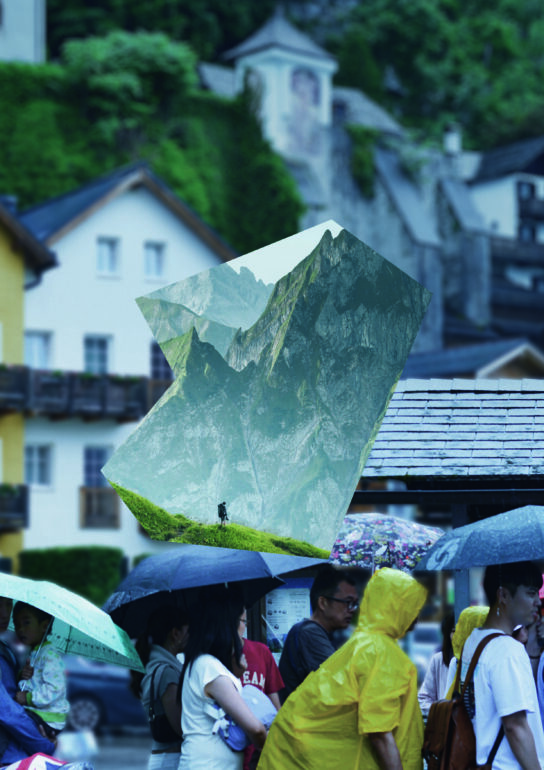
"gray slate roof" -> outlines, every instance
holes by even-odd
[[[475,176],[471,181],[473,183],[501,177],[524,170],[544,153],[544,136],[531,139],[524,140],[483,153],[480,164]]]
[[[218,95],[227,98],[232,99],[236,96],[235,79],[235,71],[230,67],[209,63],[202,62],[197,65],[197,69],[199,76],[201,85],[204,89],[209,90]]]
[[[393,151],[377,148],[375,154],[375,164],[381,179],[406,228],[416,243],[422,244],[438,248],[441,248],[441,241],[434,221],[427,209],[422,195],[420,191],[401,169],[398,157]]]
[[[465,376],[478,376],[479,371],[493,365],[497,367],[506,362],[527,353],[532,353],[535,359],[542,359],[544,372],[544,356],[541,351],[531,345],[527,339],[519,338],[493,341],[452,348],[410,354],[402,374],[402,379],[417,378]]]
[[[39,240],[47,244],[78,222],[98,206],[104,204],[117,194],[129,189],[144,187],[167,207],[224,260],[228,260],[239,255],[182,200],[173,191],[170,187],[151,171],[145,162],[136,162],[93,180],[82,187],[46,201],[24,212],[19,218],[23,225]]]
[[[363,472],[363,478],[446,477],[495,477],[544,475],[544,380],[525,379],[473,380],[413,380],[399,382]]]
[[[474,205],[469,189],[465,183],[460,180],[452,178],[442,178],[441,185],[445,196],[450,204],[457,219],[463,230],[475,233],[487,233],[488,231],[482,217]]]
[[[342,87],[333,87],[333,103],[343,103],[346,111],[345,122],[368,127],[379,131],[397,136],[404,136],[404,130],[401,125],[394,120],[389,113],[362,92],[354,88]]]
[[[224,54],[225,60],[233,60],[263,50],[271,48],[279,48],[323,60],[334,61],[334,57],[328,52],[315,43],[312,39],[300,31],[289,22],[278,7],[276,13],[258,30],[239,45],[231,49]]]

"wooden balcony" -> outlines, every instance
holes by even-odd
[[[0,483],[0,531],[18,530],[27,527],[29,522],[29,500],[28,489],[27,485],[17,484]]]
[[[12,366],[0,364],[0,413],[19,412],[23,410],[27,401],[28,393],[28,371],[26,367],[20,366]]]
[[[544,243],[528,242],[523,242],[516,239],[493,236],[490,239],[491,258],[493,263],[501,268],[507,265],[512,266],[537,266],[542,267],[544,264]]]
[[[544,198],[532,197],[534,198],[519,199],[519,213],[520,217],[540,221],[544,220]]]
[[[81,528],[89,528],[118,529],[120,526],[120,511],[119,498],[115,490],[109,487],[80,487],[80,524]]]
[[[30,416],[45,416],[55,420],[77,417],[87,420],[112,419],[119,422],[136,421],[143,417],[159,399],[171,384],[171,380],[158,380],[134,376],[103,375],[99,376],[75,372],[34,370],[24,366],[0,365],[0,415],[12,412],[20,412]]]

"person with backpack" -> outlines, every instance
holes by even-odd
[[[490,766],[495,770],[540,770],[544,763],[544,734],[540,717],[536,689],[529,658],[523,646],[510,635],[518,624],[529,625],[540,615],[539,589],[543,586],[541,570],[532,561],[488,566],[485,571],[483,587],[491,609],[481,628],[474,629],[465,643],[461,658],[460,684],[462,689],[472,658],[483,639],[492,634],[500,634],[483,649],[465,692],[464,701],[473,724],[476,741],[476,757],[478,765],[485,765],[495,743],[498,748]]]

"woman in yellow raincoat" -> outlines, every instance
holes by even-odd
[[[259,770],[323,770],[349,770],[353,768],[367,770],[391,768],[393,764],[379,762],[373,741],[379,736],[392,735],[400,756],[402,770],[420,770],[422,763],[423,722],[417,699],[417,675],[415,667],[397,643],[414,623],[425,601],[427,590],[410,576],[400,571],[384,568],[373,574],[363,597],[357,629],[346,643],[314,672],[289,696],[272,725],[258,766]]]
[[[489,611],[489,607],[478,605],[466,607],[460,614],[452,637],[452,644],[453,656],[450,662],[446,687],[445,699],[451,699],[453,692],[457,667],[464,645],[466,641],[474,629],[481,627],[487,618]]]

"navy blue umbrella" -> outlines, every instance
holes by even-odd
[[[474,567],[528,560],[539,561],[544,559],[544,506],[529,505],[503,513],[454,529],[443,536],[428,550],[416,567],[417,571],[454,570],[466,569]]]
[[[246,606],[250,606],[260,597],[284,583],[273,570],[266,559],[271,555],[257,552],[188,544],[172,545],[165,552],[151,556],[141,561],[120,584],[102,608],[111,615],[112,619],[132,637],[138,636],[146,631],[148,617],[163,604],[174,603],[187,610],[196,599],[198,588],[215,585],[237,586],[241,589]],[[282,559],[282,570],[285,563]]]

